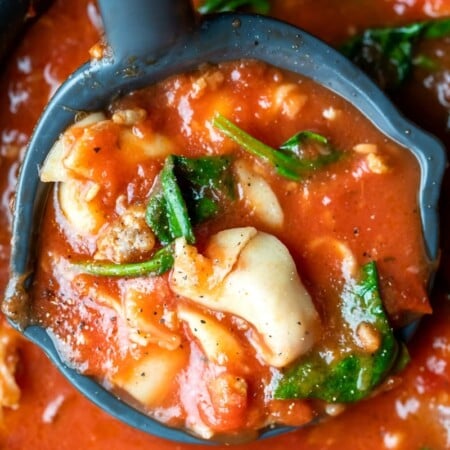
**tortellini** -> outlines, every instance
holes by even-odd
[[[175,241],[175,262],[170,281],[171,289],[176,293],[213,310],[231,313],[244,319],[254,327],[254,332],[251,338],[252,344],[266,363],[275,367],[284,367],[309,350],[314,343],[319,325],[319,318],[311,299],[303,285],[297,272],[295,264],[287,248],[274,236],[258,231],[252,227],[245,227],[225,230],[214,235],[210,240],[204,255],[199,254],[196,248],[187,244],[185,238],[180,238]]]

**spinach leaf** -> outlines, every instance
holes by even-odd
[[[277,173],[285,178],[296,181],[300,181],[305,175],[326,165],[336,161],[341,157],[341,153],[333,149],[326,138],[316,133],[309,131],[303,131],[292,137],[277,149],[270,147],[247,133],[223,116],[219,114],[214,118],[213,125],[238,144],[246,151],[267,161],[273,165]],[[307,150],[311,150],[311,146],[313,149],[311,157],[306,157]]]
[[[270,9],[270,0],[205,0],[198,8],[198,13],[205,14],[217,12],[235,11],[241,8],[245,8],[253,12],[261,14],[268,14]]]
[[[174,172],[174,157],[169,155],[166,159],[158,180],[148,203],[146,211],[146,221],[157,237],[163,245],[167,245],[176,238],[184,236],[189,243],[194,243],[195,239],[190,218],[188,214],[187,207]]]
[[[445,37],[450,35],[450,18],[445,18],[447,19],[442,19],[425,22],[426,25],[424,30],[423,37],[427,39],[435,39]]]
[[[195,237],[193,231],[193,226],[214,216],[220,212],[220,205],[224,198],[233,196],[233,182],[230,168],[231,162],[230,158],[221,156],[212,156],[197,158],[190,158],[172,155],[166,158],[163,168],[148,203],[146,211],[146,222],[150,226],[160,242],[165,246],[178,237],[184,236],[189,243],[195,243]]]
[[[135,277],[147,275],[160,275],[171,269],[174,262],[172,254],[172,249],[169,247],[164,247],[156,252],[150,260],[142,262],[136,263],[119,264],[98,262],[88,262],[74,263],[73,265],[77,268],[89,274],[100,276],[123,277]]]
[[[283,374],[276,387],[274,394],[276,398],[284,399],[295,398],[317,398],[329,402],[352,402],[357,401],[369,395],[372,391],[383,379],[393,367],[398,355],[398,345],[383,308],[379,292],[377,271],[375,263],[371,262],[362,267],[361,278],[359,282],[347,282],[341,296],[341,309],[344,326],[350,330],[350,342],[340,342],[338,353],[334,357],[332,361],[327,360],[325,355],[331,355],[326,347],[315,349],[307,355],[296,365]],[[379,344],[376,350],[371,353],[358,346],[358,331],[362,325],[366,327],[371,327],[379,338]]]
[[[220,212],[220,205],[224,198],[234,198],[234,189],[233,180],[230,168],[231,164],[231,159],[226,156],[191,158],[179,156],[174,156],[175,172],[185,199],[190,217],[194,225],[205,221]]]
[[[436,60],[435,60],[428,56],[423,54],[419,54],[413,58],[413,66],[415,67],[419,67],[429,72],[433,72],[439,69],[439,65]]]
[[[287,154],[291,154],[297,156],[297,171],[307,173],[321,168],[327,165],[337,161],[341,158],[342,154],[332,148],[327,138],[311,131],[301,131],[290,138],[280,146],[279,150]]]
[[[341,47],[342,53],[363,69],[370,76],[384,89],[389,90],[395,89],[407,79],[411,72],[415,62],[414,50],[417,43],[422,39],[435,39],[450,35],[450,18],[438,20],[413,23],[400,27],[367,29],[362,34],[351,39]]]

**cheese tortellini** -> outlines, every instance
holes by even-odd
[[[187,244],[185,238],[180,238],[175,241],[175,262],[170,281],[171,289],[176,293],[213,310],[231,313],[244,319],[253,326],[252,344],[266,363],[275,367],[284,367],[309,350],[314,343],[319,325],[319,318],[311,299],[303,285],[297,272],[295,264],[287,248],[274,236],[258,231],[252,227],[244,227],[225,230],[214,235],[210,240],[204,255],[199,254],[195,247]]]

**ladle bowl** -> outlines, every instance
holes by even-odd
[[[351,63],[337,52],[309,34],[288,24],[267,17],[233,13],[216,15],[198,20],[188,0],[99,0],[108,45],[103,59],[90,61],[69,77],[52,98],[35,129],[21,168],[15,200],[12,236],[11,276],[2,308],[12,325],[44,350],[69,381],[91,400],[108,413],[141,430],[170,440],[188,443],[210,443],[188,434],[182,430],[172,429],[154,420],[125,403],[93,380],[76,372],[62,361],[48,331],[31,323],[28,313],[31,300],[27,294],[32,278],[34,259],[34,245],[39,229],[39,221],[45,197],[45,190],[39,178],[39,170],[51,147],[65,129],[73,123],[78,113],[105,109],[112,100],[131,91],[153,84],[175,74],[193,70],[203,63],[216,63],[244,58],[256,59],[272,65],[310,78],[350,102],[372,122],[385,136],[413,152],[420,165],[421,175],[418,195],[425,247],[430,261],[436,261],[438,254],[438,228],[437,205],[440,185],[446,163],[443,149],[439,142],[402,117],[379,89]],[[287,426],[262,431],[261,436],[266,437],[290,430]]]

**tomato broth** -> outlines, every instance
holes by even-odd
[[[235,363],[212,362],[205,357],[205,350],[185,314],[168,334],[181,334],[180,374],[172,380],[173,395],[167,395],[156,408],[170,425],[189,426],[194,433],[230,434],[241,433],[251,437],[254,430],[273,422],[300,425],[319,415],[340,417],[272,440],[247,444],[244,448],[285,448],[291,444],[305,448],[447,448],[445,427],[448,383],[446,343],[447,296],[436,294],[437,310],[410,346],[412,362],[402,374],[385,378],[381,394],[347,409],[326,400],[278,399],[263,395],[260,384],[269,386],[274,373],[282,374],[287,366],[273,367],[261,358],[262,350],[248,336],[257,336],[257,327],[226,312],[218,312],[172,292],[169,273],[141,280],[93,276],[71,266],[94,259],[101,233],[119,219],[119,213],[136,204],[146,204],[167,157],[164,153],[156,158],[142,158],[136,150],[116,161],[113,157],[119,135],[135,150],[135,138],[155,140],[155,135],[169,139],[170,154],[192,158],[233,156],[232,173],[236,189],[234,199],[221,198],[222,213],[195,227],[196,241],[200,254],[206,250],[211,236],[225,229],[253,227],[278,239],[289,251],[303,285],[311,297],[319,318],[320,342],[329,350],[341,323],[334,302],[343,287],[342,263],[348,249],[359,269],[375,259],[379,276],[379,289],[391,323],[399,326],[417,315],[431,312],[425,289],[430,271],[424,252],[416,201],[419,172],[417,163],[409,151],[390,142],[347,103],[309,81],[251,61],[201,67],[198,72],[181,75],[116,102],[95,125],[107,122],[92,146],[85,145],[87,160],[78,160],[79,167],[90,167],[90,175],[77,178],[91,181],[106,176],[109,192],[100,203],[102,223],[88,233],[74,233],[61,206],[59,187],[54,190],[53,201],[47,211],[42,236],[42,260],[36,280],[35,320],[51,328],[65,356],[79,369],[111,385],[120,371],[130,373],[147,351],[158,344],[132,342],[122,306],[124,286],[142,289],[150,301],[163,297],[166,304],[151,311],[158,318],[168,319],[178,303],[193,308],[199,319],[205,314],[235,333],[245,356],[245,368]],[[4,226],[4,249],[8,251],[8,198],[13,193],[17,157],[51,91],[87,56],[87,49],[98,39],[98,18],[93,2],[58,2],[30,31],[2,79],[2,101],[10,111],[1,116]],[[14,347],[20,351],[15,376],[23,396],[16,410],[4,409],[5,431],[1,441],[5,448],[191,448],[135,432],[99,411],[74,392],[34,346],[15,337]],[[267,161],[247,152],[212,124],[216,112],[275,150],[298,131],[309,130],[323,137],[344,156],[296,181],[283,179]],[[351,1],[341,5],[344,21],[340,29],[327,15],[328,2],[305,3],[313,32],[333,42],[348,34],[347,22],[360,29],[372,23],[394,23],[424,17],[427,10],[420,2],[405,7],[404,18],[385,5],[380,17],[369,13],[378,9],[377,2],[367,2],[367,14],[351,14]],[[236,160],[269,185],[283,211],[282,227],[269,221],[242,192],[249,173],[239,175]],[[298,4],[279,2],[273,9],[276,15],[295,18]],[[235,403],[218,414],[213,403],[224,401],[218,393],[234,395]],[[144,119],[127,124],[127,112],[146,110]],[[217,381],[214,391],[196,383],[201,378]],[[130,257],[139,262],[152,256],[151,252]],[[155,406],[137,403],[139,407],[155,414]],[[284,89],[295,102],[282,101]],[[66,431],[75,426],[80,432],[76,437]],[[122,395],[130,385],[117,383]],[[288,117],[300,105],[301,114]],[[106,250],[106,255],[113,260],[118,256]],[[435,7],[445,14],[445,4]],[[194,386],[191,397],[182,397]],[[48,286],[49,277],[56,281]]]
[[[386,316],[382,319],[389,331],[385,335],[375,317],[366,316],[364,299],[356,294],[365,267],[376,267],[377,291],[392,321],[399,323],[429,310],[426,288],[430,268],[425,257],[417,201],[420,171],[413,154],[391,142],[347,102],[313,82],[256,61],[239,61],[203,67],[196,72],[178,75],[112,103],[109,112],[88,113],[66,131],[52,149],[41,170],[41,181],[56,183],[41,229],[40,255],[32,293],[32,321],[50,330],[64,359],[81,372],[97,378],[158,419],[208,439],[226,434],[247,439],[257,430],[272,425],[301,425],[324,413],[331,404],[357,401],[384,382],[398,354]],[[342,386],[341,377],[360,379],[380,363],[383,376],[367,380],[370,391],[355,385]],[[322,376],[323,387],[304,388]],[[348,364],[360,365],[353,376]],[[381,363],[381,352],[393,355]],[[156,270],[146,270],[156,260]]]

